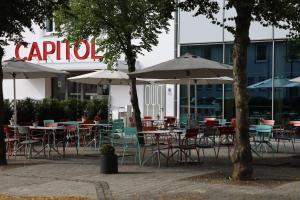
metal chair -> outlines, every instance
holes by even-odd
[[[33,146],[34,145],[41,142],[39,141],[41,140],[33,140],[30,136],[30,131],[29,127],[23,126],[18,126],[17,128],[20,139],[20,143],[19,141],[15,154],[15,158],[16,156],[18,151],[24,148],[24,156],[28,158],[29,160],[32,156],[32,152]],[[29,154],[28,151],[28,147],[29,149]]]
[[[270,139],[272,135],[272,126],[268,125],[256,125],[256,135],[254,141],[255,149],[258,149],[258,146],[260,151],[261,151],[263,147],[267,153],[268,151],[267,147],[269,147],[274,153],[274,150],[270,141]]]
[[[139,164],[141,165],[140,147],[139,141],[138,138],[138,132],[136,127],[132,127],[128,128],[124,128],[124,131],[122,135],[122,144],[123,148],[122,159],[121,163],[123,164],[126,151],[127,153],[130,147],[135,149],[135,163],[138,159]]]

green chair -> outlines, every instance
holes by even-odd
[[[180,115],[179,122],[179,127],[182,128],[186,128],[187,126],[188,121],[188,117],[185,115]]]
[[[118,122],[113,122],[112,127],[112,128],[111,132],[107,133],[111,135],[109,135],[111,144],[114,145],[114,142],[115,136],[121,136],[124,131],[124,125],[123,121],[116,121]]]
[[[225,126],[227,122],[227,120],[225,119],[218,119],[218,122],[220,126]]]
[[[52,123],[56,122],[52,119],[47,119],[49,120],[43,120],[44,127],[45,125],[46,127],[48,123]]]
[[[123,151],[121,164],[122,163],[123,165],[125,154],[130,148],[134,148],[135,150],[135,161],[136,163],[138,159],[139,166],[140,164],[141,166],[140,148],[140,144],[138,138],[138,132],[136,127],[132,127],[128,128],[125,128],[123,133],[122,136],[122,141]]]
[[[272,134],[272,126],[268,125],[256,125],[256,133],[254,143],[255,143],[255,147],[257,150],[258,146],[260,151],[263,147],[267,153],[267,148],[265,147],[269,147],[274,153],[274,150],[270,141]]]

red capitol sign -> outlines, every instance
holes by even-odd
[[[28,56],[22,57],[20,57],[20,51],[21,47],[24,47],[24,45],[20,43],[17,44],[15,48],[15,57],[19,59],[26,60],[31,60],[34,58],[36,58],[41,61],[43,60],[47,60],[47,56],[50,55],[54,55],[55,53],[56,59],[57,60],[61,60],[62,55],[61,54],[61,49],[65,47],[65,56],[66,60],[70,60],[70,56],[71,46],[69,42],[67,41],[43,41],[42,46],[42,51],[41,51],[37,42],[33,42],[31,45],[30,50]],[[88,58],[89,58],[97,60],[104,58],[102,56],[96,55],[96,50],[95,43],[93,42],[89,42],[86,40],[79,40],[77,43],[85,46],[85,51],[80,54],[77,48],[75,46],[73,49],[74,56],[79,60],[84,60]]]

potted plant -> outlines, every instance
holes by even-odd
[[[115,151],[114,147],[108,144],[103,144],[105,145],[102,145],[100,150],[101,154],[100,161],[100,172],[106,174],[111,174],[118,173],[118,158],[116,154],[115,156]]]

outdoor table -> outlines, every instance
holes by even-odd
[[[102,127],[106,129],[107,132],[111,127],[112,129],[112,124],[106,123],[101,123],[95,124],[97,123],[92,124],[94,123],[90,123],[88,124],[79,124],[82,126],[87,126],[91,128],[94,127],[100,127],[100,128]],[[97,138],[95,134],[94,137],[92,140],[92,141],[88,143],[85,147],[90,145],[91,143],[91,142],[95,142],[95,148],[96,150]],[[101,138],[102,136],[101,137],[101,132],[100,129],[98,133]]]
[[[154,126],[154,122],[162,123],[166,121],[163,119],[143,119],[142,122],[151,122],[151,127],[153,127]]]
[[[144,161],[143,161],[142,165],[144,165],[146,163],[155,156],[157,157],[158,167],[162,166],[161,165],[161,159],[160,161],[161,156],[162,156],[166,158],[168,157],[161,151],[160,144],[160,140],[159,140],[161,135],[169,134],[171,133],[175,133],[179,135],[179,141],[181,138],[181,134],[184,133],[185,130],[175,129],[171,130],[161,130],[145,131],[139,132],[140,134],[147,135],[153,135],[155,136],[156,146],[156,150]]]
[[[83,124],[83,122],[81,121],[67,121],[65,122],[57,122],[58,124],[63,125],[76,125],[77,127],[77,141],[78,139],[77,144],[77,148],[79,152],[80,146],[80,136],[79,125]]]
[[[67,130],[62,126],[54,126],[50,127],[38,126],[29,126],[29,128],[31,131],[35,130],[39,130],[44,131],[45,136],[47,133],[48,139],[47,143],[35,156],[39,155],[40,153],[48,147],[48,158],[50,157],[51,149],[58,153],[57,154],[61,155],[58,150],[58,149],[55,148],[55,140],[56,130]],[[50,135],[52,134],[53,141],[51,143],[51,139]]]
[[[144,165],[146,163],[155,156],[157,157],[158,166],[159,168],[161,164],[160,161],[160,157],[162,156],[166,158],[167,158],[167,156],[163,154],[163,153],[160,148],[160,141],[159,139],[161,135],[164,135],[170,133],[170,130],[155,130],[151,131],[145,131],[139,132],[140,134],[147,135],[154,135],[155,137],[156,145],[156,149],[157,150],[153,151],[152,155],[148,157],[145,161],[143,161],[142,165]]]

